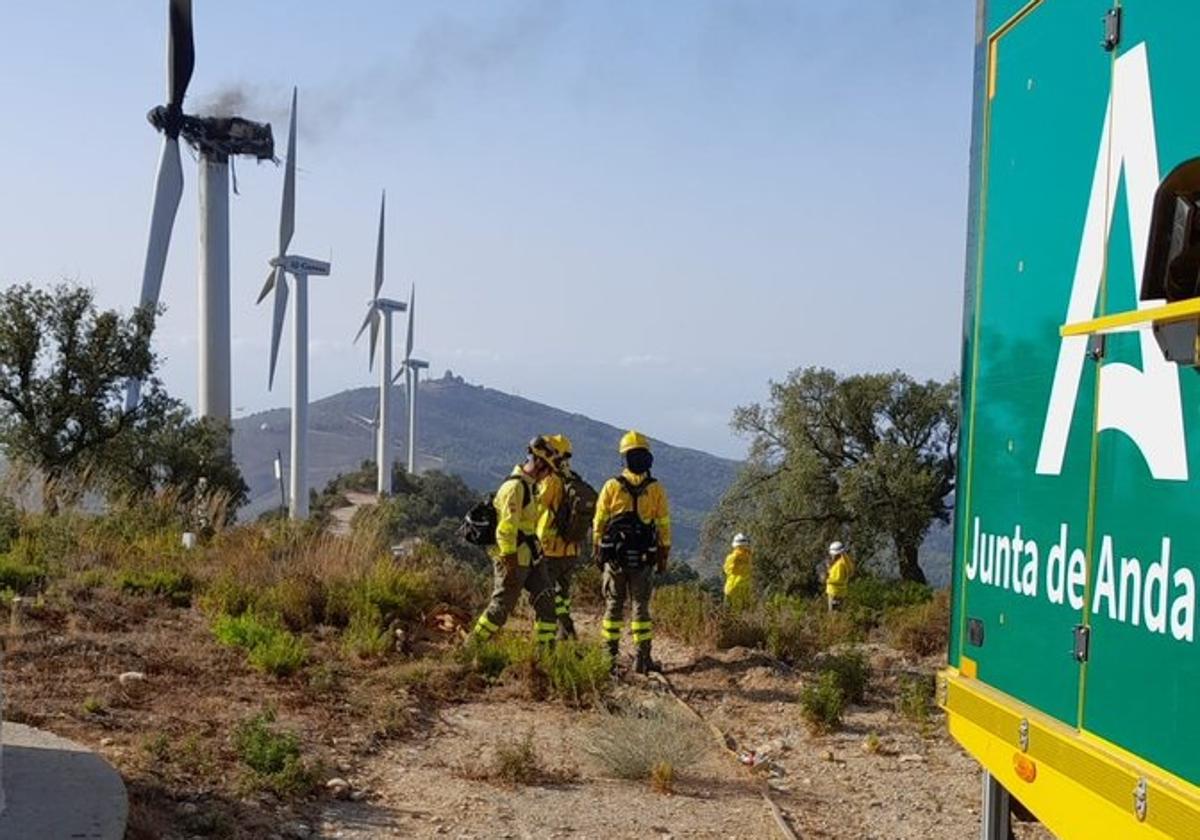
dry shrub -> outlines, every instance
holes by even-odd
[[[673,765],[666,761],[662,761],[654,765],[651,770],[650,777],[650,785],[653,791],[666,795],[671,795],[674,791],[675,773]]]
[[[709,735],[696,720],[672,706],[665,706],[658,702],[639,705],[628,703],[618,705],[615,711],[603,713],[590,729],[581,747],[605,772],[617,778],[640,781],[653,781],[655,768],[665,765],[670,768],[672,785],[676,774],[696,764],[709,749]]]
[[[900,650],[914,657],[923,657],[945,652],[948,645],[950,618],[950,597],[948,589],[936,592],[932,600],[927,603],[897,609],[888,613],[885,618],[885,626],[890,643]]]
[[[520,739],[501,742],[495,745],[491,762],[467,767],[460,771],[460,775],[471,779],[490,782],[507,786],[569,783],[577,778],[575,773],[564,769],[547,767],[537,752],[534,742],[534,732],[531,727]]]

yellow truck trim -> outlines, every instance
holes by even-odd
[[[1175,840],[1179,838],[1200,838],[1200,788],[1093,736],[1070,727],[951,667],[938,674],[938,702],[947,714],[950,734],[1049,829],[1064,840],[1144,840]],[[1026,777],[1029,759],[1037,766],[1034,780],[1026,782],[1018,772],[1020,764]],[[1138,788],[1144,789],[1144,811],[1138,815]]]
[[[1060,337],[1066,337],[1100,334],[1128,330],[1152,324],[1159,325],[1200,318],[1200,298],[1192,298],[1168,304],[1116,313],[1085,321],[1066,324],[1060,328]]]

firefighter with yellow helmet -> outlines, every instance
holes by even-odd
[[[544,555],[548,583],[554,594],[558,639],[575,639],[576,633],[571,614],[571,581],[580,553],[580,546],[592,524],[597,494],[571,467],[572,445],[567,435],[557,434],[546,438],[556,451],[555,470],[542,479],[538,486],[539,517],[537,533]]]
[[[671,544],[671,524],[667,494],[661,483],[651,475],[653,460],[648,439],[638,431],[628,431],[618,445],[626,466],[621,474],[608,480],[599,493],[593,523],[593,555],[602,563],[603,589],[606,605],[602,626],[602,634],[615,661],[619,652],[626,600],[633,600],[633,613],[630,628],[636,647],[635,671],[642,673],[658,669],[651,657],[653,623],[650,613],[653,574],[666,572]]]
[[[537,483],[553,472],[558,453],[544,436],[540,436],[530,441],[525,462],[516,466],[500,486],[491,502],[495,516],[494,542],[489,548],[494,568],[494,583],[489,605],[477,620],[472,635],[483,642],[495,634],[506,622],[523,590],[527,591],[535,614],[535,638],[539,643],[550,644],[554,642],[556,627],[553,600],[536,535],[538,511],[536,491]]]

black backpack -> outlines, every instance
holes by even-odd
[[[592,524],[598,497],[597,491],[578,474],[569,470],[562,478],[563,484],[563,498],[555,513],[554,521],[555,529],[562,540],[569,544],[578,544],[583,542]]]
[[[494,504],[495,494],[488,494],[466,513],[457,533],[467,543],[485,548],[489,548],[496,545],[496,530],[499,522]],[[509,481],[519,481],[522,486],[523,507],[528,506],[530,499],[530,490],[527,482],[518,476],[510,476],[501,483],[501,487]]]
[[[633,510],[616,515],[607,524],[600,543],[601,559],[612,566],[622,569],[638,569],[651,564],[656,560],[658,540],[656,524],[644,522],[638,514],[638,500],[657,479],[648,476],[644,482],[636,486],[620,475],[617,480],[633,499]]]

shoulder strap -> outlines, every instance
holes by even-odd
[[[521,483],[522,489],[522,508],[527,507],[530,501],[530,495],[531,491],[528,482],[522,476],[514,475],[510,475],[503,480],[500,487],[511,481],[517,481]]]
[[[615,480],[628,492],[634,503],[634,512],[640,516],[638,508],[638,503],[640,498],[649,487],[657,480],[648,474],[646,478],[640,485],[634,485],[623,475],[618,475]]]

